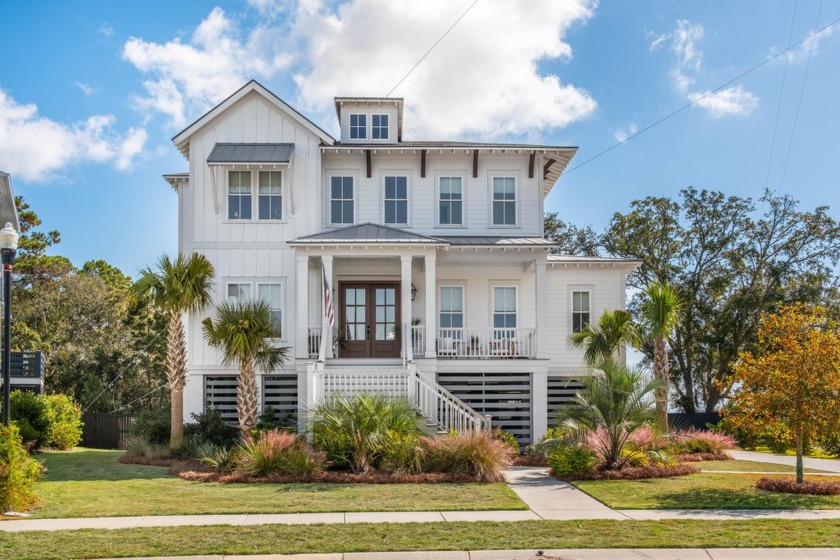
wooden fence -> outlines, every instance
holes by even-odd
[[[706,429],[708,424],[717,424],[721,419],[720,415],[716,412],[710,413],[669,413],[668,418],[669,424],[677,428],[683,429],[687,428]]]
[[[104,449],[125,449],[128,431],[134,420],[134,416],[126,414],[115,414],[86,412],[82,419],[84,423],[81,446]]]

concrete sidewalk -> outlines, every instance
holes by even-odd
[[[694,549],[575,549],[541,550],[439,551],[415,552],[350,553],[242,556],[221,555],[157,558],[146,558],[142,560],[624,560],[628,558],[648,560],[840,560],[840,549],[820,548],[809,549],[795,548],[775,549],[771,548],[759,549],[738,548],[726,549]]]
[[[778,454],[774,454],[748,451],[727,451],[734,459],[746,461],[770,463],[795,467],[796,463],[796,457]],[[810,458],[806,457],[802,459],[804,468],[810,468],[833,473],[840,473],[840,459],[828,459]]]

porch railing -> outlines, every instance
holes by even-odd
[[[310,358],[317,358],[319,354],[322,334],[322,326],[308,326],[308,354]]]
[[[536,358],[536,340],[535,329],[519,328],[484,329],[442,328],[437,330],[435,342],[435,351],[438,358]],[[425,326],[412,326],[412,341],[414,354],[422,356],[425,351]]]

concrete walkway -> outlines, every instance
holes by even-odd
[[[762,462],[796,467],[796,457],[778,454],[773,454],[749,451],[727,451],[734,459],[755,462]],[[810,458],[806,457],[802,459],[804,467],[835,473],[840,473],[840,459],[828,459]]]

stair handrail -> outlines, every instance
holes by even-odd
[[[477,432],[490,430],[490,415],[483,416],[435,381],[423,375],[414,363],[409,363],[408,367],[410,375],[414,378],[414,384],[416,388],[414,398],[416,406],[424,416],[444,431],[464,431],[468,429]],[[444,403],[444,410],[439,405],[440,401]]]

